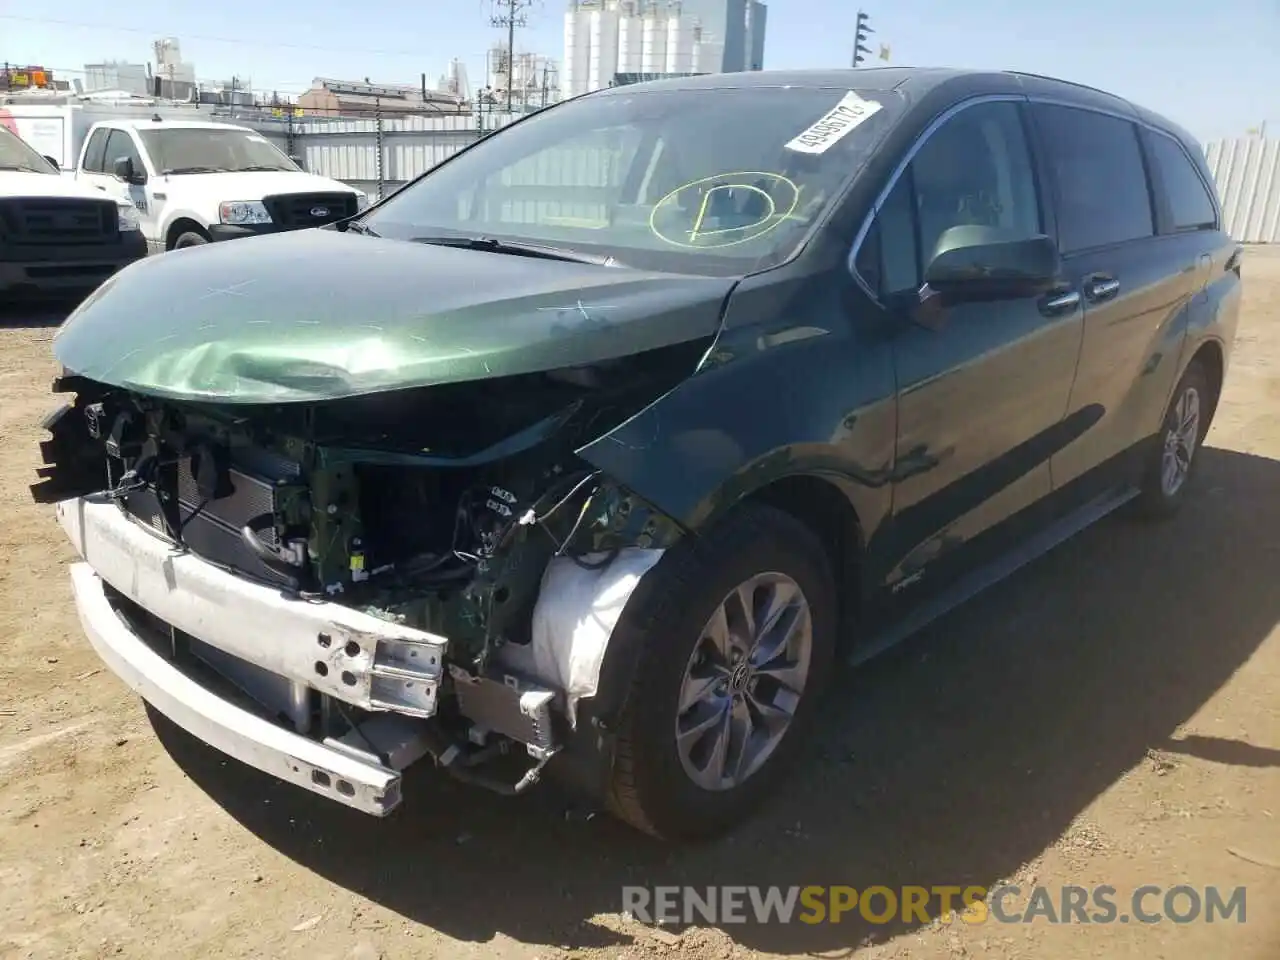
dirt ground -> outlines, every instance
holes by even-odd
[[[1134,958],[1272,960],[1280,956],[1280,588],[1280,249],[1257,248],[1245,260],[1247,294],[1233,366],[1193,496],[1176,522],[1149,527],[1112,517],[850,678],[827,708],[823,734],[787,789],[733,838],[696,849],[668,849],[542,791],[515,801],[482,794],[426,772],[409,781],[407,806],[385,822],[366,818],[230,762],[149,713],[98,661],[79,630],[64,568],[73,555],[46,509],[28,500],[52,366],[49,342],[57,317],[8,316],[0,334],[0,767],[0,957],[298,958],[739,958],[802,954],[858,958]],[[871,925],[853,915],[838,925],[735,925],[652,931],[620,915],[622,884],[993,885],[1007,877],[1027,886],[1111,884],[1120,903],[1142,884],[1247,887],[1247,921],[1212,923]]]

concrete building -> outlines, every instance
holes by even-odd
[[[493,92],[496,99],[505,105],[508,82],[512,85],[512,103],[514,111],[522,111],[547,106],[560,99],[560,84],[559,65],[554,59],[534,53],[516,51],[512,69],[508,68],[508,51],[504,44],[496,44],[488,51],[486,87]]]
[[[460,102],[470,102],[472,98],[472,93],[467,70],[465,65],[459,58],[455,58],[450,61],[448,69],[441,77],[437,86],[439,91],[450,95]]]
[[[157,40],[153,45],[156,63],[155,73],[152,82],[152,94],[166,99],[181,100],[194,100],[197,96],[197,86],[194,64],[182,60],[179,39],[169,37]]]
[[[757,0],[573,0],[565,15],[564,52],[561,86],[564,96],[573,96],[610,85],[620,77],[630,80],[673,75],[728,72],[763,69],[767,7]]]

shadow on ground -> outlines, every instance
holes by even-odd
[[[387,821],[372,820],[230,762],[158,718],[157,730],[179,764],[235,818],[271,845],[322,876],[412,919],[463,940],[486,941],[498,931],[525,943],[578,947],[615,945],[625,939],[587,919],[622,909],[620,888],[626,884],[758,885],[992,885],[1050,846],[1082,810],[1153,748],[1206,753],[1203,739],[1170,740],[1181,725],[1246,661],[1280,619],[1280,598],[1268,572],[1276,568],[1275,530],[1280,528],[1280,462],[1206,447],[1195,492],[1175,522],[1149,526],[1113,516],[897,649],[853,674],[833,693],[820,737],[792,780],[760,815],[730,838],[700,848],[666,848],[601,816],[565,820],[563,803],[549,791],[512,801],[444,782],[432,771],[408,783],[406,806]],[[731,925],[724,932],[745,947],[777,952],[832,951],[899,935],[903,926],[871,926],[850,913],[840,925]],[[1230,763],[1276,762],[1273,757],[1217,747],[1213,758]]]
[[[73,297],[51,298],[6,300],[0,304],[0,327],[42,327],[57,328],[79,303],[81,298]]]

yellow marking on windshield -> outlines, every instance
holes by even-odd
[[[692,180],[672,190],[655,204],[649,218],[649,228],[656,237],[669,244],[692,249],[717,249],[745,243],[767,235],[787,220],[800,219],[793,216],[799,204],[801,187],[789,178],[777,173],[762,171],[735,171]],[[723,196],[728,203],[736,200],[735,190],[763,198],[765,206],[763,211],[747,215],[739,222],[726,226],[706,227],[714,197]],[[679,205],[680,194],[690,190],[698,190],[697,212],[676,231],[676,223],[658,226],[659,215],[674,212],[676,220],[685,220],[687,214]],[[715,239],[726,235],[739,234],[737,239]]]

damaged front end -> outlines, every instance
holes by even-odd
[[[526,788],[572,734],[579,699],[593,695],[606,643],[632,588],[682,531],[674,521],[575,453],[664,394],[693,372],[712,341],[705,337],[588,365],[307,402],[246,404],[174,399],[67,373],[54,388],[75,398],[48,420],[36,500],[56,502],[59,519],[83,560],[72,571],[81,621],[102,658],[146,699],[188,731],[249,764],[369,813],[384,816],[400,802],[400,770],[427,754],[457,775],[507,793]]]

